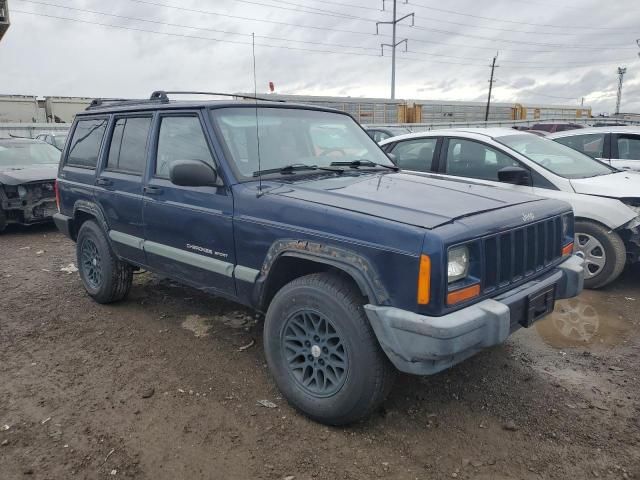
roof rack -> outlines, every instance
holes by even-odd
[[[121,106],[147,104],[162,103],[170,103],[169,95],[196,95],[219,96],[263,101],[284,103],[284,100],[280,100],[264,98],[239,94],[234,94],[214,92],[184,91],[165,91],[159,90],[152,93],[149,99],[134,99],[112,98],[97,98],[93,100],[85,110],[90,110],[115,106]]]
[[[235,94],[215,92],[187,91],[154,91],[149,99],[154,100],[161,100],[167,102],[169,101],[169,95],[197,95],[220,96],[245,99],[250,100],[256,100],[270,102],[286,103],[285,101],[280,99],[272,99],[254,96],[249,96],[241,94]]]
[[[91,110],[99,108],[104,108],[112,106],[120,106],[133,105],[155,103],[167,103],[169,99],[165,100],[160,98],[140,99],[107,98],[97,98],[92,100],[88,107],[84,110]]]

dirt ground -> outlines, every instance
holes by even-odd
[[[537,479],[640,478],[640,330],[640,269],[626,272],[623,278],[606,291],[586,292],[577,300],[560,303],[554,316],[513,335],[506,344],[487,351],[442,374],[426,378],[400,376],[384,408],[367,421],[349,428],[329,428],[309,421],[288,406],[272,383],[264,361],[260,319],[235,305],[145,273],[135,276],[131,297],[120,305],[96,305],[84,292],[77,274],[60,271],[75,261],[73,243],[48,226],[28,229],[12,228],[0,237],[0,479],[134,478],[139,479],[467,479]],[[276,408],[260,407],[258,400],[274,401]]]

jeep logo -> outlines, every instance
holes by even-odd
[[[532,212],[528,212],[530,213],[524,213],[522,214],[522,218],[523,222],[530,222],[534,220],[535,220],[535,214]]]

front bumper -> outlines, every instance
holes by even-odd
[[[15,223],[25,225],[30,225],[50,221],[54,212],[58,212],[55,199],[45,198],[34,202],[10,201],[3,202],[2,208],[7,218],[7,223]]]
[[[483,349],[504,342],[509,334],[521,327],[520,323],[527,313],[527,303],[529,296],[555,285],[555,299],[576,297],[583,289],[583,259],[574,255],[547,274],[492,299],[488,299],[453,313],[439,317],[429,317],[391,307],[365,305],[365,311],[383,349],[396,368],[404,372],[419,375],[430,375],[448,368],[466,359]]]

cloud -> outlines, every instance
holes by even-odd
[[[166,3],[200,12],[159,7],[132,1],[69,0],[63,4],[119,16],[113,17],[14,0],[10,5],[13,23],[0,45],[0,85],[4,94],[141,97],[159,88],[194,89],[235,92],[253,90],[251,32],[256,34],[258,91],[265,93],[271,80],[280,93],[383,97],[390,93],[391,60],[385,48],[385,57],[380,56],[380,43],[391,43],[389,25],[380,25],[380,35],[376,35],[375,21],[389,21],[389,12],[362,0],[342,6],[317,0],[255,0],[254,4],[238,0],[162,0]],[[616,95],[618,62],[628,66],[623,103],[624,111],[640,111],[640,68],[635,40],[640,11],[632,0],[604,3],[594,0],[558,5],[550,0],[523,2],[500,0],[478,6],[477,0],[452,0],[444,4],[419,1],[398,5],[402,13],[416,12],[416,27],[400,26],[398,40],[408,38],[408,53],[398,50],[397,71],[397,97],[477,101],[486,100],[490,59],[499,51],[494,100],[508,102],[578,104],[583,96],[596,112],[613,111]],[[18,10],[171,34],[167,35],[94,25],[20,13]],[[523,23],[567,26],[560,28],[527,25]],[[511,21],[503,22],[476,18],[472,15]],[[441,10],[457,11],[464,15],[455,15]]]

